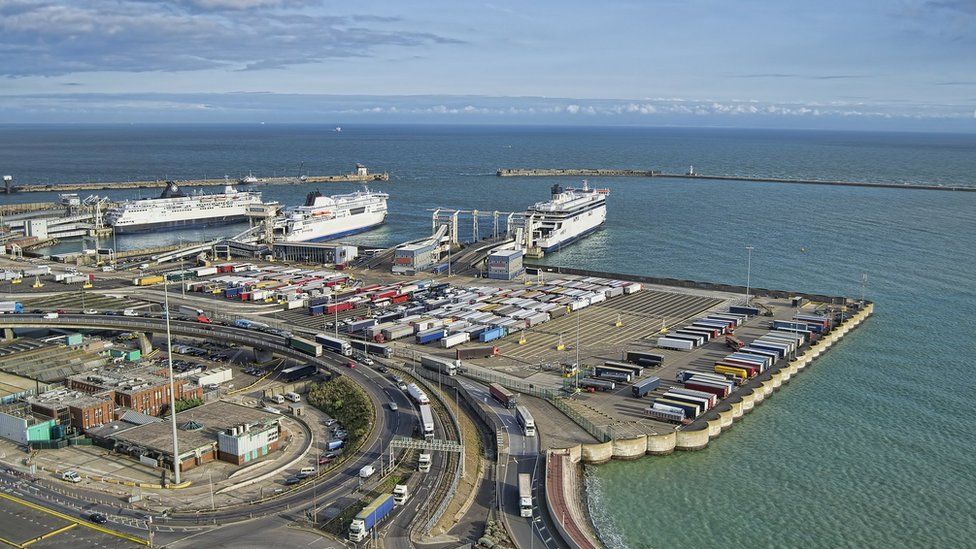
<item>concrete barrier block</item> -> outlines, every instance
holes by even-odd
[[[581,459],[586,464],[600,464],[608,462],[613,458],[613,445],[611,441],[604,443],[599,443],[583,444],[581,450]]]
[[[676,442],[676,433],[672,431],[668,433],[651,435],[646,435],[646,452],[651,455],[666,455],[670,454],[675,450]]]
[[[720,418],[717,418],[707,421],[708,429],[708,435],[710,439],[716,438],[721,434],[722,430],[721,420]]]
[[[695,430],[680,430],[676,432],[676,449],[684,451],[692,451],[704,449],[707,445],[709,441],[709,428]]]
[[[744,412],[743,408],[743,404],[741,400],[739,401],[730,403],[732,414],[733,420],[738,419],[742,417]]]
[[[725,430],[731,427],[734,421],[734,413],[732,409],[727,410],[719,413],[720,425],[723,430]]]
[[[640,437],[629,439],[619,439],[611,441],[613,448],[612,454],[614,459],[619,459],[626,460],[639,458],[646,454],[647,444],[647,436],[640,436]]]

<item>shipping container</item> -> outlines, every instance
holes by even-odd
[[[648,378],[635,382],[632,386],[632,396],[639,398],[644,396],[651,391],[658,388],[660,385],[660,378],[656,377],[648,377]]]

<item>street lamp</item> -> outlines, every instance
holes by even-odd
[[[174,480],[176,485],[180,485],[180,463],[177,436],[176,405],[176,398],[174,376],[170,319],[170,309],[168,299],[168,281],[164,285],[164,296],[167,345],[170,396],[171,404],[170,402],[173,440],[173,454]]]
[[[747,274],[746,297],[746,305],[748,305],[750,301],[751,270],[751,255],[754,247],[750,245],[751,246],[746,246],[747,252]]]

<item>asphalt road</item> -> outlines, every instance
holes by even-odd
[[[504,470],[504,478],[495,489],[499,496],[502,520],[519,548],[542,547],[557,549],[570,548],[561,539],[552,525],[551,520],[540,506],[544,493],[544,479],[542,475],[543,460],[540,455],[538,437],[526,437],[515,416],[515,410],[506,408],[489,394],[487,386],[459,376],[458,380],[463,388],[487,405],[498,418],[505,429],[509,438],[509,453],[506,460],[499,462],[497,466]],[[518,500],[518,473],[528,473],[532,476],[533,486],[533,516],[529,518],[519,516]]]

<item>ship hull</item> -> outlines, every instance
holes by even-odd
[[[305,228],[299,232],[286,235],[284,239],[287,242],[318,242],[330,240],[364,232],[376,228],[384,223],[386,215],[382,213],[363,214],[352,218],[342,218],[325,221]]]
[[[208,218],[187,219],[173,220],[161,222],[115,226],[113,227],[116,234],[134,234],[159,231],[209,227],[235,224],[245,222],[248,218],[244,215],[233,215],[229,216],[224,216]]]
[[[548,253],[558,251],[571,244],[586,237],[602,228],[602,222],[601,224],[586,230],[574,236],[568,238],[557,243],[549,245],[545,247],[540,247],[544,253]]]
[[[589,213],[596,215],[585,215],[573,225],[574,232],[570,234],[562,234],[555,236],[550,236],[535,239],[533,244],[538,247],[545,253],[557,251],[579,240],[601,228],[605,221],[606,217],[606,211],[604,206],[601,206],[597,209]]]

